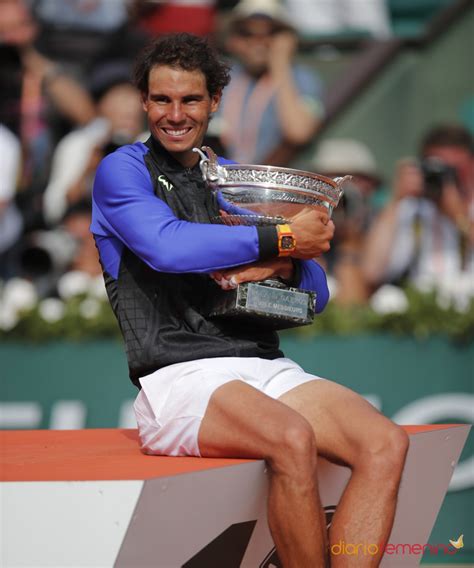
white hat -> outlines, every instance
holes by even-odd
[[[241,0],[234,8],[231,13],[232,19],[237,21],[252,17],[264,16],[281,24],[286,27],[290,28],[294,27],[291,21],[291,17],[283,5],[277,0]]]
[[[315,154],[311,162],[312,167],[319,173],[336,174],[346,174],[363,175],[378,180],[380,179],[375,158],[369,148],[363,143],[354,139],[331,139],[323,140],[318,146]]]

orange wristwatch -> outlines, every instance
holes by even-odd
[[[296,247],[296,240],[292,231],[288,224],[277,224],[278,241],[279,257],[289,256],[295,251]]]

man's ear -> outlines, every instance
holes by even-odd
[[[141,93],[141,97],[142,107],[145,112],[149,111],[148,110],[148,93],[142,92]]]
[[[211,113],[215,113],[218,110],[222,95],[222,91],[219,91],[211,97]]]

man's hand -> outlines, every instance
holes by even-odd
[[[397,163],[393,185],[392,201],[397,202],[407,197],[421,197],[423,194],[423,177],[422,172],[417,162],[411,158],[403,158]]]
[[[272,39],[269,49],[268,57],[268,61],[270,72],[277,75],[281,69],[290,67],[298,46],[298,40],[295,33],[289,31],[285,31],[276,34]]]
[[[293,265],[290,258],[280,258],[259,262],[212,273],[211,276],[222,289],[232,289],[236,288],[238,284],[245,282],[252,282],[259,281],[274,277],[280,277],[285,280],[291,279],[293,272]]]
[[[307,208],[292,218],[290,226],[296,240],[296,249],[292,256],[296,258],[305,259],[311,259],[320,255],[326,252],[330,249],[330,241],[334,235],[335,227],[327,212],[313,208]]]

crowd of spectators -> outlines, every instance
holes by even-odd
[[[0,287],[16,277],[31,282],[40,298],[56,296],[61,276],[75,270],[97,280],[101,273],[93,241],[89,231],[91,186],[99,159],[123,144],[148,138],[139,94],[130,81],[135,54],[154,36],[172,31],[185,31],[215,37],[219,46],[233,62],[232,81],[226,91],[218,115],[211,121],[208,142],[215,150],[238,162],[290,166],[304,147],[313,144],[324,121],[323,82],[316,72],[295,62],[299,36],[312,33],[332,33],[345,29],[362,29],[378,38],[391,34],[385,3],[381,0],[366,2],[366,11],[357,11],[350,0],[335,2],[295,0],[221,0],[151,2],[147,0],[0,0],[0,153],[2,164],[0,191]],[[334,217],[337,229],[331,252],[321,260],[330,275],[335,300],[343,304],[364,304],[381,285],[409,283],[422,287],[449,280],[473,292],[474,156],[472,137],[463,126],[447,125],[431,130],[422,142],[419,156],[403,159],[397,166],[394,180],[382,179],[371,149],[356,139],[327,139],[319,142],[307,168],[332,177],[350,173],[353,178]]]

